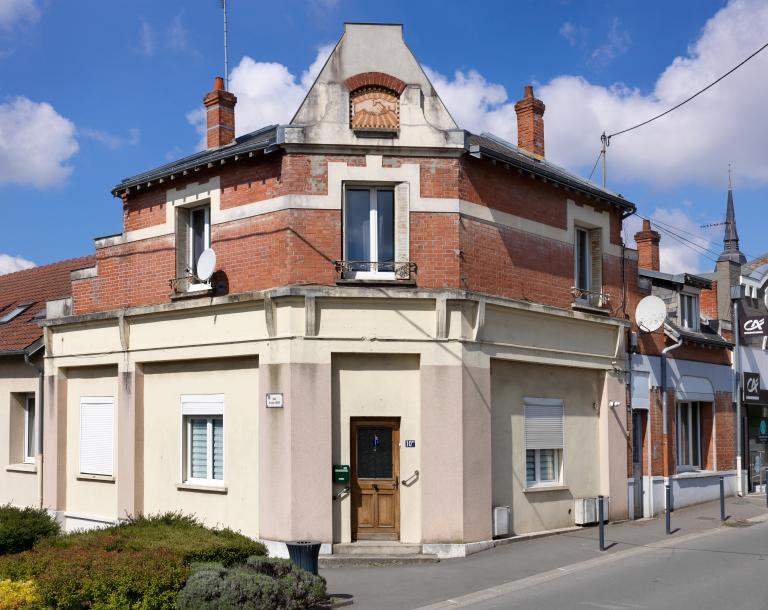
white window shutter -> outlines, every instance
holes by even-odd
[[[410,212],[409,197],[409,183],[400,183],[395,188],[395,263],[405,263],[410,260],[409,247]],[[396,272],[400,271],[404,265],[396,266]],[[405,272],[407,276],[407,268],[406,267]]]
[[[526,449],[562,449],[564,442],[564,412],[562,400],[535,398],[524,398],[524,423],[525,445]]]
[[[209,416],[218,415],[223,415],[224,411],[224,394],[205,394],[201,395],[181,395],[182,411],[182,415],[205,415]]]
[[[114,397],[82,397],[80,407],[80,472],[84,474],[104,475],[109,476],[113,475]]]

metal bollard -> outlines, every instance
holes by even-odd
[[[605,551],[604,528],[604,496],[600,495],[598,497],[598,514],[599,536],[599,547],[600,551]]]
[[[666,533],[667,535],[671,534],[671,492],[670,485],[666,484],[665,488],[666,500]]]
[[[720,499],[720,517],[722,522],[726,521],[725,506],[724,477],[722,476],[719,477]]]

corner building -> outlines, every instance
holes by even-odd
[[[621,373],[628,325],[625,303],[637,272],[637,253],[622,247],[621,227],[634,205],[552,164],[544,156],[544,105],[529,86],[518,105],[519,145],[485,134],[471,134],[456,124],[403,39],[400,25],[349,24],[292,121],[234,138],[236,98],[218,82],[205,99],[208,115],[208,150],[123,181],[112,191],[123,203],[124,232],[96,240],[94,267],[73,272],[71,314],[46,320],[46,381],[53,408],[46,411],[44,500],[71,528],[99,526],[136,513],[182,510],[264,540],[279,554],[286,540],[311,538],[327,544],[373,539],[428,545],[442,555],[469,553],[467,544],[492,539],[494,506],[510,506],[509,535],[574,525],[574,499],[610,495],[612,518],[627,517],[625,381]],[[217,256],[210,280],[199,256],[209,247]]]

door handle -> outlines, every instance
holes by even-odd
[[[379,487],[378,489],[378,484],[374,484],[376,483],[372,484],[372,488],[376,491],[378,491]]]
[[[396,474],[393,488],[396,489],[397,489],[399,485],[399,478]]]

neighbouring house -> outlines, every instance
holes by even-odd
[[[575,499],[611,496],[611,518],[627,517],[625,349],[629,303],[636,301],[637,253],[621,243],[622,224],[635,205],[545,160],[543,105],[529,85],[517,105],[518,145],[488,134],[472,134],[457,125],[403,39],[401,25],[349,24],[290,123],[235,137],[235,98],[219,79],[204,101],[207,111],[207,150],[121,181],[112,191],[123,205],[123,232],[96,240],[94,264],[73,274],[68,311],[48,311],[47,332],[44,502],[70,529],[112,523],[131,514],[180,510],[264,540],[279,554],[286,540],[311,538],[331,544],[380,539],[413,543],[441,554],[467,554],[467,543],[573,525]]]
[[[70,270],[93,265],[93,257],[83,257],[8,274],[0,275],[0,504],[9,503],[20,506],[40,506],[42,486],[41,449],[39,444],[42,420],[38,414],[44,406],[43,377],[43,362],[44,342],[41,322],[46,318],[46,301],[71,295]]]

